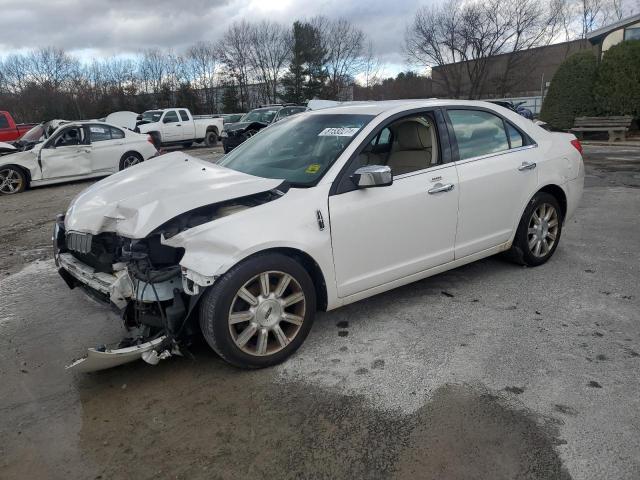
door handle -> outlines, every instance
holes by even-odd
[[[176,127],[180,127],[181,125],[182,124],[177,124]]]
[[[430,194],[434,194],[443,192],[447,192],[453,190],[454,186],[453,184],[447,184],[443,185],[439,183],[432,188],[428,190],[429,195]]]
[[[537,165],[535,162],[523,162],[518,168],[519,171],[530,170],[535,169]]]

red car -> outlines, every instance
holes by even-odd
[[[5,111],[0,111],[0,142],[12,142],[19,139],[25,133],[36,124],[16,124],[9,112]]]

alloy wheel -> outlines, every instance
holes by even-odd
[[[228,317],[229,331],[236,346],[246,353],[253,356],[260,356],[271,355],[280,351],[293,341],[299,332],[305,318],[306,300],[305,295],[298,281],[292,276],[286,273],[278,271],[267,271],[254,276],[239,289],[232,301]]]
[[[125,169],[141,162],[140,158],[135,155],[129,155],[124,159],[123,164],[123,166]]]
[[[552,250],[556,242],[559,229],[559,217],[555,207],[547,203],[542,203],[532,213],[529,223],[527,233],[528,246],[532,254],[537,257],[544,257]]]
[[[0,171],[0,191],[4,194],[12,194],[17,192],[21,189],[23,181],[22,177],[19,172],[12,168],[6,168],[1,170]]]

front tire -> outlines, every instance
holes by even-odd
[[[26,188],[28,183],[26,175],[21,168],[9,164],[8,166],[0,167],[0,195],[11,195],[23,192]]]
[[[548,261],[554,253],[560,240],[563,220],[561,207],[554,196],[545,192],[538,192],[530,201],[520,221],[512,248],[515,257],[528,266],[538,266]]]
[[[280,363],[296,351],[304,341],[310,330],[315,316],[316,306],[315,288],[309,274],[298,262],[284,255],[274,253],[255,256],[233,267],[206,292],[200,305],[200,323],[203,335],[213,350],[229,363],[237,367],[248,369],[268,367]]]

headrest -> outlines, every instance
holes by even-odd
[[[431,147],[431,136],[428,127],[416,121],[408,121],[398,125],[396,131],[399,148],[401,150],[420,150]]]

